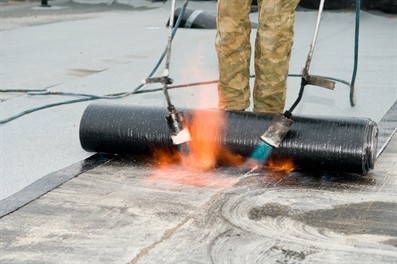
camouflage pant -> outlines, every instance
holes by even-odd
[[[255,44],[255,58],[254,62],[256,75],[253,92],[254,112],[282,112],[284,107],[286,94],[286,81],[288,74],[290,55],[293,42],[293,30],[295,15],[295,9],[300,0],[258,0],[258,27]],[[251,0],[218,0],[217,32],[215,44],[219,62],[219,81],[218,85],[219,101],[219,108],[229,110],[245,110],[250,104],[250,89],[249,84],[251,49],[250,39],[251,27],[249,16],[251,4]]]

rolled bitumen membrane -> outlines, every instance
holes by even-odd
[[[375,166],[378,135],[378,128],[376,123],[367,118],[351,118],[314,116],[310,117],[293,116],[294,123],[279,148],[272,150],[271,158],[292,158],[298,169],[305,171],[327,171],[365,175]],[[82,117],[80,125],[80,139],[81,145],[86,151],[103,153],[124,154],[143,154],[150,155],[154,149],[173,147],[165,117],[167,113],[167,108],[112,104],[102,104],[94,103],[87,107]],[[199,139],[222,144],[234,153],[249,157],[261,141],[260,137],[270,123],[275,114],[270,114],[247,112],[224,111],[213,109],[177,109],[185,114],[186,124],[192,124],[194,113],[201,112],[209,115],[221,112],[225,116],[221,123],[223,134],[204,133],[204,138]],[[206,130],[205,126],[201,129]]]

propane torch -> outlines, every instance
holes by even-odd
[[[313,85],[333,90],[335,87],[335,82],[320,76],[309,75],[309,70],[317,39],[321,18],[325,0],[321,0],[320,3],[314,33],[304,69],[302,71],[300,91],[298,97],[289,110],[285,111],[284,114],[279,114],[275,116],[264,133],[260,137],[261,141],[255,150],[254,150],[249,159],[246,163],[251,167],[253,167],[252,170],[256,170],[259,166],[264,164],[270,155],[273,148],[278,148],[290,129],[293,123],[292,116],[292,112],[301,100],[306,85]]]
[[[169,27],[170,31],[168,36],[167,51],[167,55],[166,60],[165,69],[161,77],[150,77],[145,79],[144,82],[145,84],[150,83],[163,83],[163,92],[167,102],[168,113],[165,117],[168,126],[170,131],[170,136],[174,145],[175,145],[181,150],[186,150],[185,143],[191,140],[190,134],[188,130],[185,125],[183,112],[177,111],[175,107],[171,102],[170,97],[168,93],[168,85],[172,84],[173,80],[169,76],[170,61],[171,55],[172,37],[172,33],[174,25],[175,0],[173,0],[171,6],[171,13],[169,23]]]

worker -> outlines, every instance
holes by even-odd
[[[255,43],[255,50],[254,63],[256,76],[253,91],[253,112],[281,113],[284,109],[286,94],[286,82],[287,78],[294,31],[295,10],[300,0],[258,0],[258,26]],[[215,44],[219,63],[219,73],[218,92],[219,98],[218,105],[220,109],[243,111],[250,106],[250,72],[251,46],[250,42],[251,24],[249,16],[252,0],[218,0],[217,7],[217,31]]]

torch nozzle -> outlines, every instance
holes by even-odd
[[[175,108],[173,107],[169,107],[169,111],[168,115],[165,116],[171,135],[171,139],[172,139],[174,145],[179,145],[187,142],[191,140],[190,134],[188,129],[185,127],[184,122],[184,117],[183,112],[177,112]]]
[[[280,114],[275,116],[268,127],[266,131],[260,137],[263,142],[259,143],[252,153],[249,159],[245,162],[244,166],[249,168],[253,171],[263,166],[270,155],[273,149],[279,147],[284,138],[289,130],[293,122],[291,118],[292,115],[290,111],[286,111],[284,114]]]
[[[265,132],[260,137],[262,141],[275,148],[278,148],[288,132],[293,122],[291,118],[292,114],[288,111],[287,110],[284,114],[276,115],[273,119]]]

